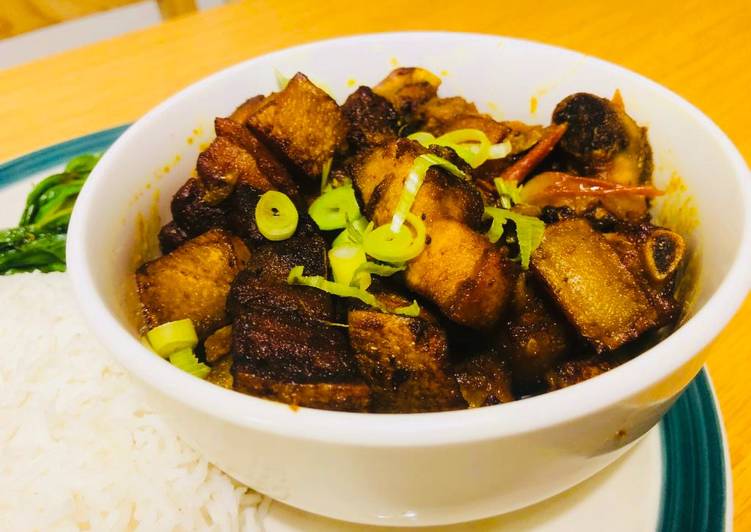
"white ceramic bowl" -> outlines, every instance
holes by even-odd
[[[625,452],[633,442],[655,425],[704,362],[702,351],[726,324],[748,292],[751,257],[751,197],[748,167],[724,134],[702,113],[672,92],[623,68],[573,52],[529,42],[493,36],[447,33],[399,33],[361,36],[313,43],[255,58],[206,78],[165,101],[133,125],[108,151],[90,177],[79,198],[69,230],[68,263],[78,297],[93,332],[142,386],[155,409],[165,416],[178,433],[223,470],[257,490],[304,510],[355,522],[398,525],[422,525],[457,522],[507,512],[545,499],[591,476]],[[587,91],[607,96],[620,88],[629,113],[648,127],[656,161],[656,184],[664,186],[673,171],[679,173],[693,196],[701,222],[691,239],[702,247],[699,293],[692,317],[667,339],[621,367],[576,386],[518,402],[467,411],[404,415],[353,414],[309,409],[292,410],[285,405],[232,392],[186,375],[141,346],[127,314],[123,287],[131,273],[139,215],[148,218],[154,204],[154,190],[161,191],[156,204],[164,220],[169,219],[169,197],[190,174],[202,144],[211,138],[213,117],[226,115],[247,97],[275,90],[275,68],[288,75],[302,70],[341,100],[359,84],[374,84],[396,65],[420,65],[443,75],[442,95],[460,94],[505,117],[546,124],[555,103],[572,92]],[[537,114],[531,113],[530,97],[538,98]]]

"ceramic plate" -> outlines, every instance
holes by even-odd
[[[660,424],[651,431],[625,456],[599,474],[563,494],[523,510],[486,520],[449,527],[430,528],[422,530],[484,530],[585,531],[589,530],[682,532],[687,531],[730,531],[732,527],[732,493],[725,438],[716,399],[707,373],[704,369],[688,387]],[[128,126],[123,126],[85,136],[46,148],[0,165],[0,227],[15,225],[32,183],[56,171],[69,159],[79,154],[105,151]],[[272,532],[299,530],[328,530],[339,531],[381,529],[328,520],[275,502],[267,519],[266,530]]]

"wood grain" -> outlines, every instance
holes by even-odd
[[[311,40],[363,32],[424,29],[471,31],[523,37],[571,48],[606,59],[646,75],[687,98],[720,125],[741,150],[747,161],[751,159],[751,2],[744,0],[713,2],[698,0],[652,2],[637,0],[615,7],[615,3],[589,0],[565,2],[546,0],[506,3],[475,0],[468,9],[455,2],[382,0],[373,6],[341,0],[328,2],[255,0],[232,5],[167,22],[159,26],[0,73],[0,161],[55,142],[133,120],[173,92],[218,69],[265,52]],[[736,530],[751,530],[751,396],[746,379],[751,378],[751,300],[747,300],[735,319],[710,348],[709,363],[729,435],[735,490]]]
[[[142,0],[1,0],[0,5],[0,38],[8,37],[60,22],[70,20],[94,13],[134,3]]]

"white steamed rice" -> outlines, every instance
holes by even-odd
[[[233,481],[185,444],[147,407],[127,376],[89,332],[76,307],[69,280],[66,274],[34,274],[0,277],[0,487],[0,530],[16,531],[37,530],[175,530],[252,530],[260,528],[260,516],[269,508],[258,495]]]

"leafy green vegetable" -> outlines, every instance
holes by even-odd
[[[0,274],[11,274],[36,270],[44,272],[65,271],[66,266],[65,259],[66,232],[74,204],[83,185],[89,174],[99,159],[98,155],[87,154],[76,157],[69,161],[63,172],[49,176],[36,185],[29,194],[18,227],[0,230]]]
[[[537,218],[525,215],[508,210],[492,207],[486,207],[484,213],[485,218],[492,218],[492,222],[491,227],[487,234],[490,241],[494,243],[498,241],[503,233],[503,228],[507,221],[510,220],[515,224],[517,241],[519,246],[519,256],[523,269],[528,269],[531,255],[541,242],[545,227],[544,222]]]

